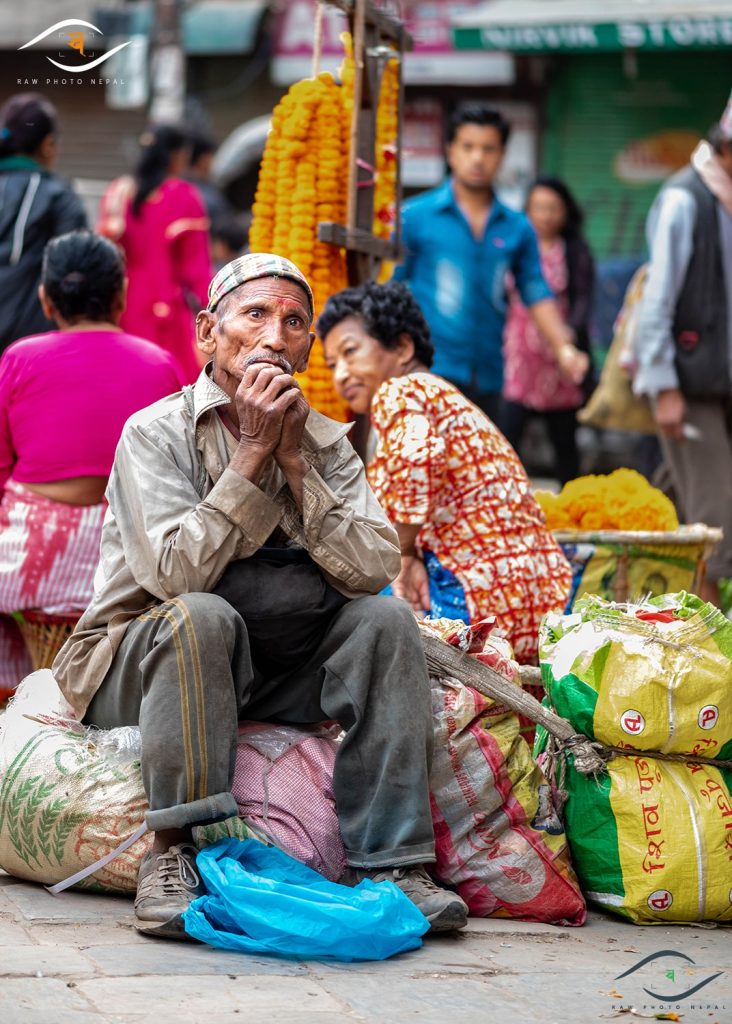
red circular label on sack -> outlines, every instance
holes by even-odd
[[[670,908],[673,902],[673,897],[669,890],[662,889],[652,892],[648,898],[647,903],[650,909],[656,911],[664,911]]]
[[[621,715],[620,722],[621,727],[628,735],[639,735],[645,728],[645,720],[642,714],[638,711],[634,709],[628,709]]]
[[[717,724],[719,717],[719,710],[717,706],[713,705],[706,705],[700,709],[698,717],[698,723],[700,728],[706,730],[711,730]]]

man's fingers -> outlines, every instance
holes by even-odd
[[[299,395],[295,389],[289,388],[280,393],[277,397],[272,399],[270,406],[272,410],[280,412],[286,411],[298,401]]]
[[[301,393],[299,386],[292,376],[283,372],[281,372],[271,377],[265,384],[262,394],[267,398],[272,398],[284,391],[293,391],[297,394]]]
[[[285,369],[274,364],[263,362],[257,362],[246,368],[242,376],[241,386],[248,390],[264,390],[272,380],[283,377],[294,380],[291,376]]]

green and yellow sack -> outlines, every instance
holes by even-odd
[[[732,761],[732,625],[716,608],[682,591],[634,605],[616,606],[596,597],[581,599],[572,615],[547,617],[541,631],[540,648],[543,681],[552,706],[581,733],[619,751],[608,763],[607,772],[595,779],[575,772],[570,754],[563,786],[567,793],[566,828],[576,869],[587,897],[640,923],[708,921],[732,922],[732,770],[724,764]],[[539,735],[535,752],[539,754],[547,737]]]

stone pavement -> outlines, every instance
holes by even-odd
[[[0,872],[0,1024],[187,1024],[233,1022],[288,1024],[409,1024],[591,1024],[596,1021],[635,1021],[627,1007],[649,1016],[669,1009],[681,1015],[682,1024],[732,1024],[732,933],[725,929],[638,927],[595,912],[582,930],[516,922],[472,919],[466,933],[427,940],[422,949],[383,963],[345,964],[288,961],[227,953],[202,946],[144,939],[133,930],[131,900],[72,892],[53,897],[40,887],[14,880]],[[616,978],[644,958],[663,951],[667,954],[620,981]],[[684,993],[722,972],[693,996]],[[663,1003],[643,991],[677,998]],[[678,951],[690,960],[668,957],[668,951]]]

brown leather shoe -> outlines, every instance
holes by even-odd
[[[135,927],[142,933],[165,938],[194,941],[185,931],[182,914],[193,900],[206,892],[196,868],[197,849],[189,844],[171,846],[166,853],[156,855],[148,852],[140,866],[135,903]]]
[[[422,865],[408,865],[400,867],[367,869],[348,866],[341,880],[341,884],[354,886],[364,879],[369,879],[376,883],[390,881],[403,891],[425,916],[430,923],[430,931],[437,932],[458,930],[466,927],[469,912],[466,904],[457,894],[436,884]]]

